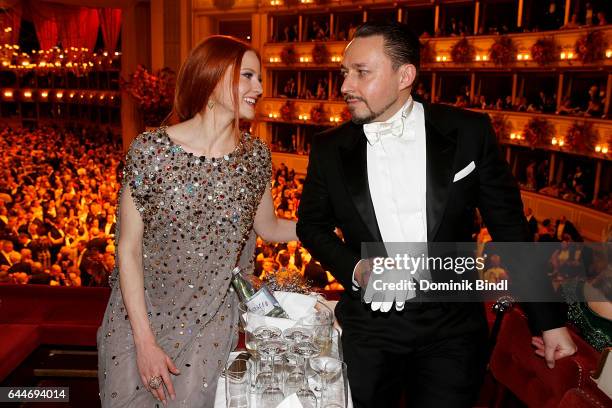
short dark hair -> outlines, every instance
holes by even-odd
[[[385,53],[391,58],[393,69],[396,70],[402,65],[407,64],[411,64],[415,66],[418,72],[420,68],[420,43],[418,38],[410,29],[406,24],[396,22],[384,23],[366,22],[359,26],[356,30],[353,38],[368,37],[379,35],[383,37]]]

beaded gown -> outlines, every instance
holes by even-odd
[[[171,358],[181,373],[177,376],[171,375],[176,394],[176,400],[167,399],[168,407],[212,407],[219,375],[237,339],[237,296],[230,287],[232,269],[238,264],[246,271],[252,271],[255,240],[253,224],[255,214],[267,184],[271,179],[271,155],[265,143],[247,133],[242,133],[241,140],[234,151],[220,158],[209,158],[189,153],[170,139],[164,127],[143,133],[134,140],[127,155],[122,186],[128,185],[144,224],[143,241],[143,263],[145,299],[150,325],[159,345]],[[112,292],[97,338],[98,344],[100,397],[103,407],[148,407],[163,406],[142,385],[136,362],[135,348],[130,324],[121,294],[117,266],[110,277]],[[118,219],[117,231],[122,220]]]

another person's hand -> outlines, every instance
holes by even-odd
[[[360,288],[366,288],[368,284],[372,272],[373,266],[373,257],[368,259],[361,259],[357,264],[355,268],[354,275],[354,279],[357,283]]]
[[[566,326],[544,331],[541,337],[539,336],[532,337],[532,345],[536,348],[535,353],[545,359],[548,367],[550,368],[554,368],[556,360],[573,355],[577,351],[577,347],[573,341]]]
[[[152,395],[166,405],[166,396],[164,390],[164,384],[171,399],[174,400],[176,396],[170,376],[170,373],[177,375],[181,373],[167,354],[154,342],[149,342],[144,344],[137,346],[137,364],[141,378],[145,388],[152,393]],[[154,389],[150,386],[150,381],[156,377],[161,377],[162,382],[158,388]]]

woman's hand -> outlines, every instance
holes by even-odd
[[[176,396],[170,376],[170,373],[179,376],[180,372],[167,354],[154,342],[150,342],[137,346],[137,364],[140,375],[145,388],[153,394],[153,396],[166,405],[166,397],[163,386],[164,384],[172,400],[174,400]],[[148,382],[155,377],[161,377],[163,382],[157,389],[152,389]]]

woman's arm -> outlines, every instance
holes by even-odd
[[[119,212],[121,218],[118,247],[118,264],[121,290],[134,336],[137,358],[137,363],[143,384],[152,394],[166,405],[166,396],[163,386],[153,390],[150,386],[150,380],[154,377],[161,377],[168,391],[170,397],[174,400],[176,396],[169,373],[176,375],[180,373],[173,362],[159,346],[149,324],[144,296],[144,279],[142,259],[142,245],[144,226],[141,216],[134,202],[129,185],[125,185],[125,190],[121,196]]]
[[[126,186],[121,198],[119,211],[121,219],[120,232],[118,246],[118,262],[120,282],[122,294],[134,335],[134,339],[137,347],[142,343],[155,343],[155,339],[149,324],[144,297],[144,283],[142,259],[142,240],[144,228],[143,222],[132,197],[130,187]]]
[[[296,233],[296,221],[281,219],[276,217],[272,198],[270,185],[268,185],[263,195],[255,216],[254,223],[254,227],[255,231],[260,237],[266,241],[279,242],[286,242],[294,240],[298,240]]]

